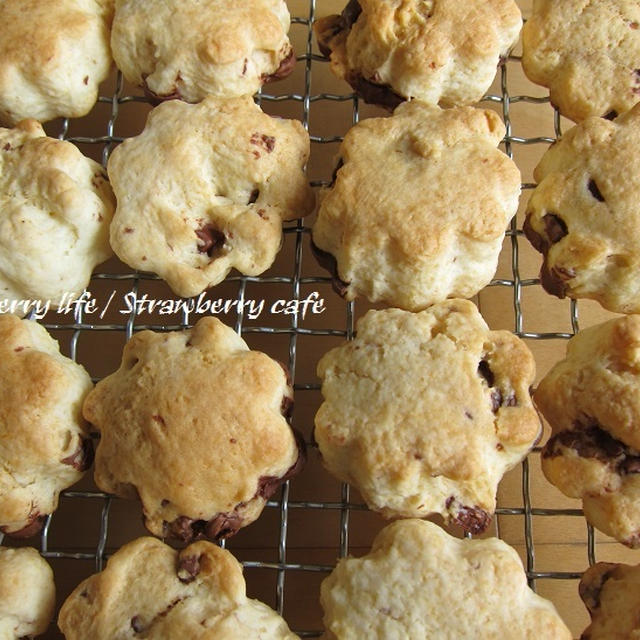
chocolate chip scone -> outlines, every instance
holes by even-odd
[[[600,118],[590,118],[572,128],[547,150],[533,173],[538,184],[528,203],[524,231],[531,243],[544,257],[540,278],[546,291],[559,297],[596,299],[606,309],[621,313],[640,313],[640,207],[640,105],[612,121]]]
[[[640,355],[637,348],[640,343],[640,315],[622,317],[582,330],[568,342],[566,358],[555,365],[541,381],[534,395],[534,402],[552,427],[552,436],[542,451],[542,469],[547,479],[569,497],[582,498],[585,518],[597,528],[632,548],[640,547]]]
[[[81,412],[82,402],[92,386],[91,379],[82,366],[60,354],[57,342],[39,324],[11,315],[0,315],[0,531],[16,537],[33,535],[39,531],[46,515],[51,513],[57,508],[59,492],[76,482],[91,463],[93,450]]]
[[[254,94],[264,82],[284,77],[291,72],[296,61],[292,47],[287,36],[290,24],[290,17],[285,0],[244,0],[238,3],[222,0],[116,0],[111,42],[114,59],[128,81],[141,86],[154,98],[167,99],[178,98],[190,102],[199,102],[208,95],[228,97]]]
[[[23,640],[45,633],[53,617],[55,601],[55,589],[53,573],[49,565],[34,548],[26,547],[17,549],[0,547],[0,639],[5,640]]]
[[[640,4],[635,0],[600,0],[596,2],[585,0],[534,0],[532,14],[523,28],[523,69],[531,81],[549,88],[551,101],[563,115],[577,122],[592,116],[613,117],[628,110],[640,101]]]
[[[40,124],[33,120],[24,120],[12,129],[0,129],[0,299],[11,301],[48,300],[55,307],[65,293],[80,294],[88,284],[94,267],[112,255],[108,239],[109,227],[115,206],[114,197],[103,169],[99,164],[86,157],[71,143],[47,137]]]
[[[284,367],[263,353],[251,350],[235,332],[215,318],[205,316],[190,330],[168,333],[140,332],[126,344],[120,369],[98,383],[84,403],[84,415],[102,434],[96,453],[95,480],[100,489],[122,496],[141,499],[146,527],[157,536],[171,536],[188,541],[202,537],[217,539],[232,535],[259,516],[267,500],[285,480],[298,472],[304,460],[304,446],[286,421],[292,405],[292,390]]]
[[[0,123],[12,125],[27,117],[45,121],[58,117],[79,117],[88,113],[96,102],[99,84],[107,78],[112,62],[109,43],[113,4],[111,0],[3,0],[0,5]]]
[[[520,191],[520,173],[513,161],[496,148],[506,132],[503,123],[494,112],[466,107],[445,110],[419,101],[399,105],[392,117],[365,119],[348,131],[340,148],[340,160],[333,185],[323,193],[317,220],[313,228],[313,241],[323,263],[333,270],[337,289],[349,300],[361,294],[371,300],[414,311],[450,297],[471,297],[489,283],[495,272],[506,226],[516,212]]]
[[[640,619],[637,614],[640,609],[640,565],[632,566],[621,564],[600,562],[589,568],[582,576],[579,587],[579,593],[591,616],[591,624],[581,635],[580,640],[630,640],[640,637]]]
[[[471,2],[456,0],[406,0],[400,3],[394,0],[350,0],[341,15],[330,15],[315,22],[314,27],[320,50],[331,60],[331,69],[335,75],[347,81],[365,101],[392,108],[407,99],[418,99],[445,107],[469,104],[479,101],[493,81],[499,61],[517,41],[522,24],[521,14],[515,0],[478,0]]]
[[[67,640],[106,640],[130,638],[200,640],[297,640],[298,636],[292,633],[283,618],[260,601],[247,598],[242,568],[231,553],[207,541],[196,542],[178,552],[155,538],[143,537],[128,543],[110,558],[105,569],[82,582],[66,600],[60,612],[58,623]]]
[[[404,520],[388,525],[377,535],[368,556],[342,559],[332,573],[321,585],[321,603],[324,608],[325,640],[417,640],[428,639],[459,640],[463,638],[519,640],[571,640],[571,634],[551,603],[537,595],[527,585],[526,576],[517,552],[499,539],[463,540],[452,537],[433,523],[419,520]]]
[[[474,305],[467,300],[450,300],[416,314],[396,309],[368,312],[357,324],[357,338],[325,354],[318,366],[324,400],[315,418],[315,435],[326,467],[337,477],[356,486],[369,506],[386,517],[423,517],[436,512],[474,534],[487,528],[495,508],[496,488],[503,474],[524,458],[540,434],[541,425],[528,393],[536,368],[531,353],[522,341],[507,331],[490,331]]]
[[[152,111],[142,134],[127,140],[114,150],[107,167],[119,203],[111,228],[111,243],[117,255],[132,268],[158,273],[178,295],[193,296],[221,281],[233,267],[247,275],[258,275],[270,267],[281,245],[283,221],[306,215],[313,210],[314,198],[304,172],[310,145],[308,134],[299,121],[272,118],[263,113],[250,97],[225,99],[210,97],[196,105],[175,101],[164,103]]]

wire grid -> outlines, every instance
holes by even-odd
[[[277,612],[283,613],[287,572],[295,571],[329,573],[334,566],[287,562],[287,537],[289,513],[292,509],[339,510],[339,555],[344,558],[349,552],[349,525],[351,512],[366,510],[365,504],[352,502],[348,485],[342,484],[340,502],[293,501],[289,499],[289,481],[282,486],[279,499],[267,501],[266,508],[278,510],[280,519],[277,562],[243,561],[244,568],[270,569],[277,572],[275,600]],[[325,58],[312,52],[312,26],[316,11],[316,0],[309,0],[307,16],[292,16],[292,23],[305,26],[307,31],[305,52],[297,55],[297,63],[305,66],[303,93],[280,94],[261,92],[255,97],[257,102],[295,101],[302,104],[304,128],[309,131],[310,103],[325,101],[350,102],[352,106],[352,123],[357,123],[360,117],[359,100],[354,94],[310,93],[313,66],[327,63]],[[582,509],[562,509],[532,508],[529,461],[522,461],[522,506],[497,508],[496,515],[523,515],[526,549],[526,573],[530,587],[535,590],[538,579],[576,580],[582,576],[580,572],[536,571],[532,516],[583,516]],[[319,391],[320,384],[299,382],[296,377],[298,336],[338,336],[349,340],[354,337],[355,302],[345,302],[345,327],[338,329],[309,329],[299,326],[298,315],[290,315],[290,327],[245,326],[244,307],[238,303],[235,329],[237,333],[285,334],[289,336],[289,367],[295,391]],[[539,286],[539,278],[524,279],[520,276],[519,247],[523,234],[514,217],[505,235],[511,240],[511,279],[493,279],[489,286],[511,288],[513,293],[514,324],[513,333],[522,338],[534,340],[569,339],[578,329],[578,305],[572,300],[570,308],[571,333],[540,333],[523,331],[522,293],[524,288]],[[110,509],[115,497],[99,491],[68,491],[62,493],[65,498],[97,500],[102,503],[98,540],[94,553],[57,550],[50,545],[49,532],[55,514],[48,516],[40,537],[40,550],[44,558],[94,560],[96,571],[101,571],[108,556],[106,552]],[[508,65],[520,62],[520,56],[510,55],[500,66],[500,94],[487,94],[482,101],[501,104],[506,133],[503,141],[506,154],[513,159],[513,146],[554,142],[561,135],[560,116],[556,110],[554,118],[555,138],[541,137],[524,138],[513,135],[510,107],[517,102],[548,105],[549,97],[540,98],[527,95],[510,95],[508,88]],[[300,220],[285,224],[284,233],[295,236],[294,262],[291,275],[255,277],[229,276],[226,281],[237,283],[237,301],[244,302],[247,284],[282,284],[290,286],[293,299],[300,300],[301,286],[306,284],[331,283],[331,277],[302,277],[303,239],[311,230]],[[124,331],[127,340],[137,331],[148,329],[159,331],[181,330],[190,327],[188,313],[183,309],[179,324],[146,324],[137,322],[134,309],[123,324],[95,324],[86,320],[83,305],[78,305],[71,323],[43,323],[48,330],[71,329],[70,355],[76,361],[78,339],[83,332]],[[148,102],[143,96],[125,95],[122,75],[118,73],[113,95],[99,97],[99,102],[109,104],[111,109],[104,137],[73,137],[69,135],[69,119],[63,120],[58,138],[80,144],[103,145],[102,163],[105,168],[113,146],[125,139],[114,135],[114,127],[122,105],[132,102]],[[128,273],[94,273],[92,280],[127,281],[133,294],[137,294],[141,281],[159,279],[155,275],[133,271]],[[590,566],[596,562],[594,530],[587,524],[587,560]],[[326,137],[311,135],[312,149],[343,140],[342,136]],[[292,629],[301,637],[320,637],[320,629]],[[313,187],[328,186],[329,180],[311,181]],[[522,183],[523,191],[536,187],[531,183]]]

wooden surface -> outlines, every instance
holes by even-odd
[[[311,448],[306,469],[290,485],[287,514],[286,562],[332,567],[340,551],[341,518],[347,518],[345,509],[302,506],[304,502],[340,504],[342,488],[322,467],[317,452]],[[529,568],[537,572],[581,572],[588,566],[586,525],[582,516],[538,515],[532,517],[533,564]],[[49,550],[93,554],[99,541],[104,499],[63,497],[51,524],[47,542]],[[315,368],[320,356],[343,339],[335,336],[298,335],[293,343],[289,334],[245,333],[249,345],[287,363],[292,347],[296,346],[295,381],[297,385],[318,385]],[[318,602],[319,585],[326,571],[289,569],[284,572],[283,613],[293,630],[320,631],[322,614]],[[227,546],[241,561],[278,563],[283,510],[276,506],[267,508],[258,522],[241,531]],[[522,288],[523,329],[527,332],[572,332],[570,303],[552,298],[538,285]],[[77,357],[95,378],[106,375],[118,367],[126,332],[81,330],[77,344]],[[576,637],[586,625],[588,617],[577,595],[576,579],[537,579],[534,584],[539,593],[553,601]],[[314,100],[310,103],[309,130],[313,136],[342,136],[352,123],[353,101]],[[113,499],[108,510],[107,554],[135,536],[144,535],[138,503]],[[512,135],[521,137],[554,136],[553,111],[549,104],[511,103]],[[477,303],[491,328],[516,329],[513,286],[491,286],[479,294]],[[347,307],[327,283],[301,285],[301,297],[315,291],[325,300],[326,312],[299,320],[303,329],[347,329]],[[546,482],[540,471],[538,453],[529,457],[531,503],[534,509],[579,509],[579,501],[567,499]],[[385,524],[379,516],[357,507],[348,512],[348,552],[356,556],[366,553],[376,532]],[[59,605],[76,584],[95,570],[95,560],[51,559],[58,585]],[[490,530],[515,547],[526,563],[525,518],[521,515],[498,515]],[[247,568],[248,593],[275,607],[278,570],[271,568]],[[293,422],[310,442],[314,414],[321,400],[318,390],[297,390]],[[115,136],[131,136],[141,131],[149,106],[143,103],[123,102],[115,126]],[[313,143],[308,177],[316,181],[330,179],[338,143]],[[71,122],[68,136],[103,136],[110,111],[109,104],[99,104],[89,117]],[[539,378],[564,354],[565,340],[527,340],[536,357]],[[349,94],[349,88],[331,76],[326,62],[312,61],[310,93]],[[523,507],[523,473],[521,464],[506,476],[499,489],[499,507]],[[266,299],[267,308],[274,301],[293,297],[292,284],[248,283],[244,298]],[[526,183],[533,182],[532,171],[547,144],[513,145],[513,154]],[[517,60],[507,62],[508,91],[510,95],[547,96],[546,91],[526,81]],[[638,562],[638,554],[597,533],[596,554],[597,560]],[[287,234],[283,250],[266,276],[294,276],[296,234]],[[521,236],[517,238],[520,278],[536,278],[541,258]],[[270,94],[304,93],[305,62],[299,61],[291,78],[265,88]],[[93,280],[90,290],[102,301],[114,290],[119,300],[130,290],[129,281]],[[272,114],[303,119],[303,104],[297,101],[263,102],[263,109]],[[579,321],[582,328],[610,317],[594,303],[579,303]],[[245,322],[243,327],[291,328],[291,317],[264,313],[260,319]],[[327,276],[310,255],[308,234],[302,236],[302,276]],[[140,292],[156,298],[176,298],[161,281],[140,281]],[[512,239],[506,239],[497,277],[512,280]],[[296,23],[291,30],[298,56],[305,53],[308,26]],[[235,299],[239,282],[226,282],[210,292],[210,297]],[[342,1],[317,0],[317,15],[340,11]],[[135,323],[175,324],[179,317],[142,316]],[[309,6],[304,0],[290,0],[292,16],[307,17]],[[70,353],[72,330],[53,331],[66,353]],[[103,144],[79,144],[83,151],[100,161]],[[110,273],[127,272],[127,268],[113,260],[97,270]],[[360,116],[384,115],[381,110],[361,105]],[[101,322],[124,322],[114,308]],[[101,95],[111,95],[116,84],[113,77],[103,86]],[[519,229],[529,192],[524,191],[518,219]],[[237,321],[234,313],[218,317],[232,326]],[[70,324],[71,319],[51,316],[45,321]],[[55,136],[61,130],[59,121],[46,127]],[[368,307],[359,301],[354,308],[359,317]],[[93,489],[89,476],[76,489]],[[485,101],[482,105],[502,112],[502,105]],[[353,490],[349,502],[358,506],[362,501]],[[53,627],[45,638],[60,638]],[[499,77],[490,93],[500,93]],[[141,95],[136,88],[126,88],[124,93]],[[520,3],[526,17],[530,2]]]

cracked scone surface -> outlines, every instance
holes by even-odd
[[[118,145],[109,160],[108,170],[118,202],[110,234],[111,243],[117,255],[132,268],[154,272],[161,276],[177,294],[188,298],[221,281],[234,266],[245,275],[258,275],[270,267],[281,245],[282,222],[311,213],[315,200],[303,169],[309,156],[310,138],[299,121],[273,118],[263,113],[250,97],[226,99],[210,97],[195,106],[172,100],[157,107],[150,113],[143,133]]]
[[[266,501],[283,481],[298,471],[303,459],[303,451],[285,416],[291,407],[293,393],[283,366],[262,353],[251,350],[234,331],[215,318],[205,316],[190,330],[166,333],[140,332],[125,345],[120,369],[98,383],[84,403],[84,415],[102,434],[96,453],[95,480],[100,489],[125,497],[141,497],[146,527],[155,535],[176,537],[188,541],[202,537],[223,538],[258,518]]]
[[[0,639],[5,640],[20,640],[40,635],[46,631],[54,614],[55,596],[55,589],[53,573],[49,565],[34,548],[26,547],[17,549],[4,547],[0,547]]]
[[[108,76],[112,62],[109,42],[113,5],[112,0],[58,0],[51,2],[44,0],[3,0],[0,7],[0,119],[3,124],[12,125],[26,118],[33,118],[43,122],[59,117],[79,117],[87,114],[96,102],[99,84]]]
[[[571,640],[571,634],[551,603],[529,589],[521,562],[515,550],[499,539],[463,540],[452,537],[432,522],[418,520],[404,520],[388,525],[377,535],[368,556],[342,559],[329,577],[322,582],[320,599],[324,612],[325,640],[421,640],[428,637],[443,640],[458,640],[462,638],[522,640]]]
[[[321,51],[330,58],[331,69],[336,76],[345,80],[368,102],[393,107],[405,99],[418,99],[445,107],[475,103],[480,100],[493,81],[499,61],[517,41],[522,24],[520,10],[514,0],[481,0],[473,2],[462,2],[456,0],[350,0],[341,15],[332,15],[316,21],[314,28]]]
[[[189,102],[199,102],[208,95],[227,97],[253,95],[267,79],[286,75],[293,67],[295,59],[287,34],[290,26],[290,17],[285,0],[245,0],[239,3],[220,0],[116,0],[111,42],[114,59],[128,81],[142,86],[154,96],[161,98],[179,98]]]
[[[348,131],[340,148],[340,161],[333,186],[323,192],[317,219],[313,228],[313,241],[316,247],[334,258],[341,292],[349,301],[362,294],[371,301],[415,311],[450,297],[471,297],[489,283],[495,272],[506,226],[517,210],[520,187],[520,174],[514,162],[496,148],[505,133],[504,124],[494,112],[467,107],[445,110],[415,101],[400,105],[391,118],[368,118]]]
[[[416,314],[395,309],[368,312],[357,324],[357,338],[325,354],[318,365],[324,400],[315,418],[315,435],[326,467],[337,477],[356,486],[369,506],[387,517],[422,517],[435,513],[475,534],[486,528],[495,509],[495,492],[502,475],[526,455],[540,433],[540,422],[528,392],[535,373],[533,357],[523,342],[507,331],[490,331],[474,305],[466,300],[450,300]]]
[[[145,637],[154,640],[177,638],[189,640],[294,640],[298,638],[278,614],[260,601],[247,598],[242,568],[231,553],[207,541],[196,542],[178,552],[155,538],[143,537],[126,544],[110,558],[105,569],[82,582],[67,599],[61,610],[58,623],[67,640],[107,640]]]
[[[0,531],[14,536],[27,536],[35,534],[41,527],[45,516],[56,510],[59,492],[79,480],[83,472],[91,463],[92,449],[81,413],[82,402],[92,387],[91,379],[82,366],[60,354],[58,345],[41,326],[34,322],[20,319],[13,315],[0,315]]]
[[[640,6],[636,0],[566,0],[559,2],[552,0],[534,0],[532,14],[523,27],[523,51],[522,64],[525,72],[531,81],[549,88],[551,101],[563,115],[577,122],[592,116],[608,116],[625,112],[640,101]]]
[[[590,118],[572,128],[544,154],[534,172],[538,185],[531,195],[527,208],[524,232],[533,245],[544,257],[540,277],[546,291],[559,297],[596,299],[605,309],[620,313],[640,313],[640,206],[640,105],[612,121],[600,118]]]
[[[640,548],[640,422],[640,315],[622,317],[582,330],[568,342],[566,357],[555,365],[541,381],[534,394],[534,402],[552,427],[552,436],[542,451],[542,469],[548,480],[570,497],[582,498],[585,516],[595,527],[631,547]]]
[[[115,206],[115,201],[103,167],[86,157],[71,143],[47,137],[40,124],[33,120],[24,120],[12,129],[0,129],[0,298],[11,301],[32,300],[50,300],[54,307],[66,292],[80,294],[89,282],[93,268],[113,254],[108,242],[109,228]]]
[[[640,637],[640,621],[637,614],[640,609],[640,565],[632,566],[623,564],[599,562],[589,568],[582,576],[579,587],[579,593],[587,608],[591,617],[591,623],[582,634],[580,640],[628,640]]]

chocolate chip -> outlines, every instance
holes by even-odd
[[[292,414],[294,405],[294,400],[289,396],[285,395],[282,399],[281,406],[281,411],[282,415],[286,418],[290,418]]]
[[[355,91],[366,103],[380,106],[392,110],[405,101],[406,99],[393,91],[393,89],[388,85],[377,82],[372,79],[367,79],[360,75],[350,74],[346,79]]]
[[[177,574],[178,578],[182,583],[187,584],[193,582],[199,573],[200,571],[200,560],[201,556],[187,555],[181,555],[178,561]]]
[[[169,505],[170,504],[170,500],[166,499],[163,499],[161,502],[161,507],[163,507],[163,508]]]
[[[266,476],[260,477],[258,481],[258,487],[256,495],[268,500],[285,481],[298,474],[306,462],[306,446],[300,433],[296,429],[292,429],[298,450],[298,456],[295,462],[285,473],[282,477]]]
[[[602,589],[607,580],[611,577],[617,566],[616,564],[600,562],[589,569],[589,573],[581,581],[579,585],[579,595],[587,608],[591,612],[595,611],[600,605],[600,598]]]
[[[224,233],[223,233],[210,224],[206,224],[199,229],[195,230],[195,234],[200,242],[198,244],[198,251],[201,253],[206,253],[209,257],[213,257],[216,252],[223,248],[226,240]]]
[[[83,79],[83,83],[86,85],[88,85],[89,80],[89,76],[85,76]]]
[[[234,512],[230,513],[221,514],[206,523],[205,531],[206,537],[215,540],[219,540],[234,535],[242,526],[243,520],[237,513]]]
[[[633,474],[640,473],[640,456],[626,456],[625,459],[618,467],[619,472],[624,475],[628,475]]]
[[[610,120],[614,120],[619,115],[617,111],[615,110],[610,110],[609,112],[605,113],[602,117],[605,119]]]
[[[79,446],[75,452],[69,456],[61,460],[62,463],[74,467],[77,471],[82,472],[86,471],[91,465],[93,461],[94,453],[93,444],[90,438],[82,438]]]
[[[541,284],[545,291],[561,299],[566,296],[568,289],[566,282],[566,278],[561,277],[563,273],[556,267],[550,269],[545,257],[541,270],[540,275]]]
[[[492,410],[495,415],[502,405],[503,398],[502,397],[502,393],[500,389],[494,388],[491,393]]]
[[[337,261],[333,255],[319,248],[312,240],[311,245],[312,252],[314,255],[320,266],[324,268],[332,274],[332,286],[335,292],[342,297],[345,297],[348,291],[350,285],[339,278],[338,272]]]
[[[555,244],[568,234],[568,229],[566,223],[556,213],[549,213],[542,217],[546,234],[549,239],[551,244]]]
[[[341,14],[341,19],[345,29],[350,30],[360,15],[362,11],[361,5],[358,0],[350,0],[343,10]]]
[[[152,105],[156,106],[166,101],[173,100],[178,100],[182,99],[182,95],[176,85],[172,93],[166,94],[158,94],[150,89],[146,81],[147,75],[143,75],[143,79],[142,86],[144,94],[148,98]]]
[[[593,179],[590,179],[588,183],[588,188],[593,197],[599,201],[604,202],[605,200],[600,191],[597,185]]]
[[[139,633],[143,631],[144,627],[140,618],[140,616],[136,615],[131,618],[130,624],[132,629],[133,629],[134,633]]]
[[[484,532],[488,526],[491,520],[491,515],[484,510],[477,506],[472,507],[462,506],[453,520],[455,524],[461,526],[465,532],[475,535]]]
[[[489,365],[488,361],[483,359],[480,362],[477,369],[478,373],[487,383],[489,387],[494,387],[495,378],[494,374]]]
[[[180,516],[173,521],[164,523],[164,533],[184,542],[189,543],[196,540],[205,539],[219,540],[234,534],[242,527],[242,518],[235,512],[217,514],[215,517],[208,521],[201,519],[197,520],[184,516]]]
[[[254,204],[257,200],[260,194],[260,190],[256,188],[251,192],[250,197],[247,204]]]
[[[291,49],[287,56],[281,61],[277,69],[271,74],[262,76],[262,81],[265,83],[269,83],[287,77],[294,69],[296,62],[295,52]]]

